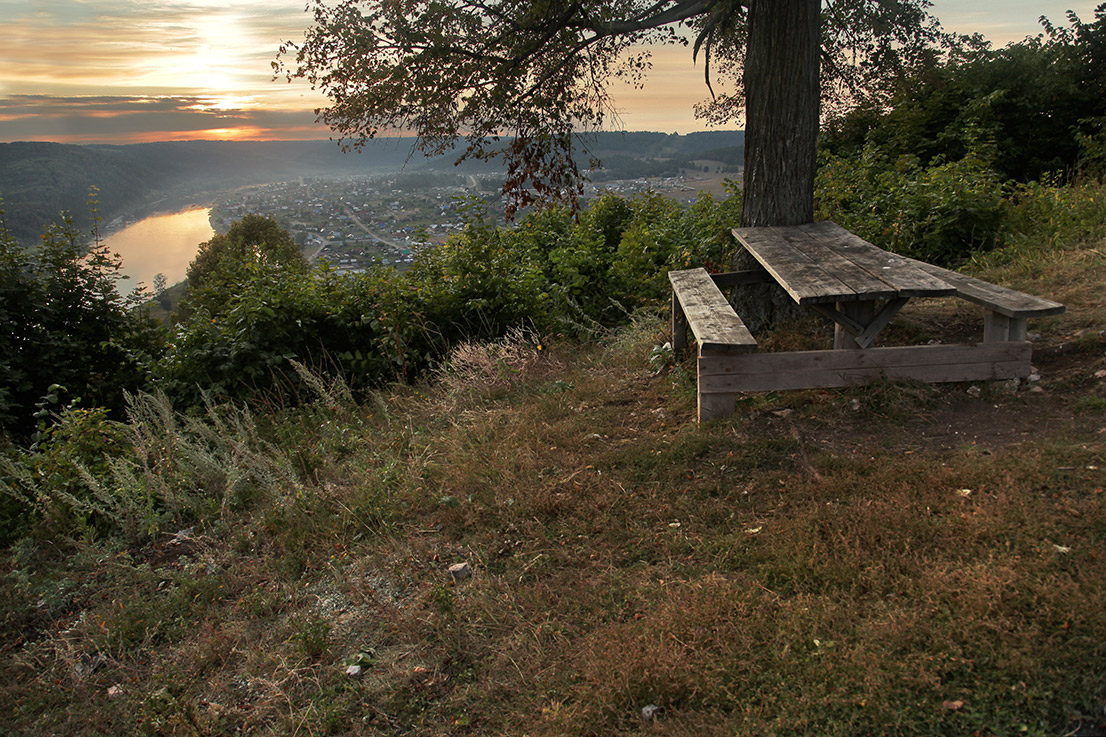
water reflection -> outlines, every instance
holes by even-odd
[[[141,282],[151,289],[155,274],[163,272],[170,286],[184,279],[187,267],[195,255],[199,244],[210,239],[214,233],[209,221],[210,207],[198,207],[174,214],[151,216],[126,227],[104,239],[107,246],[122,257],[122,272],[131,278],[120,285],[121,291],[130,292]]]

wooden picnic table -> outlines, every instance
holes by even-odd
[[[688,327],[698,342],[699,419],[703,420],[732,413],[736,395],[741,392],[843,386],[864,381],[901,378],[928,382],[1023,378],[1031,372],[1031,345],[1026,339],[1026,319],[1063,312],[1061,304],[990,283],[883,250],[829,221],[804,225],[733,229],[738,242],[759,262],[761,269],[709,276],[703,268],[669,273],[673,288],[673,343],[678,351],[686,341]],[[757,353],[755,340],[719,289],[757,282],[775,282],[799,305],[835,322],[833,350]],[[871,348],[878,335],[912,298],[959,297],[985,307],[983,344],[906,346]]]
[[[956,295],[956,288],[923,270],[904,257],[882,250],[832,222],[820,222],[792,227],[740,228],[733,231],[736,238],[776,281],[800,306],[808,307],[836,322],[835,348],[870,347],[877,335],[912,297],[938,297]]]

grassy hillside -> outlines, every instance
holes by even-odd
[[[1103,242],[1081,246],[995,254],[974,268],[984,277],[1066,302],[1068,313],[1031,324],[1039,382],[942,386],[883,384],[852,389],[749,396],[732,419],[696,426],[691,359],[660,366],[648,357],[666,339],[663,314],[642,314],[631,326],[589,344],[545,344],[519,332],[495,344],[463,344],[431,379],[353,403],[339,386],[315,380],[317,399],[305,406],[209,407],[207,419],[175,414],[156,397],[139,400],[125,429],[140,457],[135,488],[159,488],[168,515],[176,505],[207,504],[205,522],[142,543],[143,498],[104,511],[139,541],[112,546],[45,537],[26,539],[5,554],[0,614],[0,701],[10,705],[3,729],[19,734],[712,735],[1101,735],[1106,703],[1106,353]],[[909,310],[891,331],[914,340],[970,338],[982,320],[971,304],[936,301]],[[776,345],[799,345],[825,337],[797,328],[772,336]]]

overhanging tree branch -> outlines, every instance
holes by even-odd
[[[505,158],[509,187],[532,188],[571,199],[581,186],[573,156],[572,129],[601,129],[614,111],[609,85],[616,76],[639,81],[646,70],[639,57],[626,57],[633,45],[682,42],[681,27],[695,32],[692,59],[704,56],[704,75],[711,100],[696,110],[714,122],[731,122],[741,115],[746,96],[742,81],[751,8],[775,14],[792,2],[812,2],[822,9],[822,89],[881,89],[880,75],[909,64],[919,48],[940,40],[940,29],[926,12],[927,0],[710,0],[311,0],[312,24],[301,43],[285,42],[274,64],[275,72],[306,80],[330,97],[330,105],[316,113],[355,148],[367,139],[394,128],[414,130],[418,149],[439,154],[459,138],[468,141],[461,158]],[[735,91],[715,94],[715,82],[731,83]],[[490,146],[500,136],[500,148]]]

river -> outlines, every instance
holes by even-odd
[[[104,238],[105,244],[122,258],[122,273],[131,278],[121,284],[120,291],[129,294],[140,282],[152,291],[154,276],[158,273],[164,274],[168,286],[184,280],[187,267],[196,254],[199,244],[210,239],[215,234],[209,222],[210,207],[196,207],[174,214],[150,216]]]

